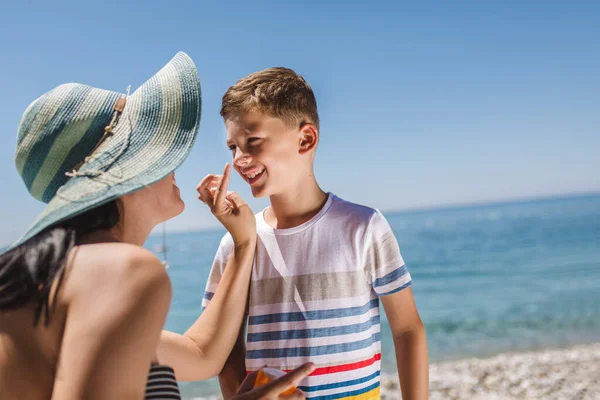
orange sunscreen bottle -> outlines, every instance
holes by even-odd
[[[255,388],[262,386],[272,381],[277,379],[285,374],[285,372],[272,368],[261,368],[258,372],[254,385],[254,389]],[[294,393],[297,389],[294,385],[280,394],[280,396],[285,396]]]

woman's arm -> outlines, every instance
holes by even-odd
[[[65,276],[62,298],[67,308],[65,325],[53,390],[52,399],[68,400],[73,399],[143,399],[148,372],[169,307],[171,296],[171,286],[164,267],[157,258],[147,251],[136,246],[115,243],[81,246]]]
[[[241,328],[246,307],[249,285],[257,239],[255,218],[253,212],[237,193],[227,191],[231,169],[227,163],[222,175],[207,175],[198,186],[199,199],[209,206],[213,214],[231,234],[234,246],[214,296],[208,306],[198,319],[183,336],[168,332],[163,332],[158,350],[160,360],[172,366],[180,380],[199,380],[213,377],[220,373],[235,343]]]
[[[188,329],[184,335],[163,331],[158,348],[158,355],[161,362],[172,366],[175,370],[178,380],[191,381],[207,379],[219,375],[235,343],[241,328],[246,307],[250,277],[254,256],[255,240],[246,244],[235,247],[230,257],[218,287],[213,298],[208,306],[192,326]]]

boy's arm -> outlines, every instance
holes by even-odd
[[[428,399],[429,376],[427,343],[425,330],[416,307],[411,286],[401,291],[387,296],[382,296],[381,300],[393,335],[397,365],[403,399],[407,400],[420,399]]]
[[[428,399],[428,360],[425,330],[416,307],[411,287],[412,279],[401,255],[397,240],[388,222],[380,212],[376,211],[372,217],[367,232],[365,244],[365,268],[370,277],[373,289],[380,298],[387,316],[394,340],[397,364],[403,400]]]
[[[245,348],[246,318],[240,330],[238,338],[222,370],[219,375],[219,382],[222,394],[224,400],[228,400],[235,395],[246,376],[245,354],[246,350]]]

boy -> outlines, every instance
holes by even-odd
[[[287,68],[271,68],[250,75],[229,88],[223,97],[221,112],[227,131],[227,144],[232,153],[234,168],[250,186],[254,197],[270,197],[270,206],[256,215],[258,239],[248,301],[247,338],[243,327],[236,345],[219,377],[223,395],[227,399],[233,395],[248,371],[254,371],[265,366],[288,371],[308,361],[314,362],[318,368],[299,385],[308,398],[329,399],[354,398],[379,399],[381,345],[380,341],[379,298],[383,304],[393,335],[399,376],[404,399],[426,399],[428,394],[428,363],[425,331],[413,299],[410,276],[405,266],[392,230],[382,214],[377,210],[348,202],[320,189],[313,172],[314,158],[319,139],[319,120],[315,98],[311,88],[300,75]],[[218,284],[233,245],[230,235],[225,235],[219,246],[207,285],[203,306],[207,306]]]

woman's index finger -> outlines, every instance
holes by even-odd
[[[229,163],[226,163],[224,170],[215,194],[214,203],[215,205],[223,203],[227,194],[227,190],[229,182],[231,168]]]

